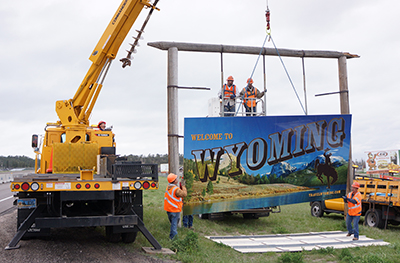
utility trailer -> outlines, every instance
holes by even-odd
[[[143,221],[143,190],[158,190],[158,164],[144,164],[120,161],[116,158],[111,158],[116,162],[111,165],[112,171],[107,171],[105,175],[93,175],[93,170],[82,170],[80,174],[30,174],[15,178],[10,187],[16,198],[14,204],[18,208],[17,232],[11,241],[5,249],[12,249],[19,248],[18,242],[23,239],[50,235],[50,228],[75,227],[87,227],[104,226],[106,231],[106,239],[110,242],[117,242],[121,240],[126,243],[133,243],[139,230],[156,249],[160,250],[161,246],[145,227]],[[101,158],[104,164],[111,161],[106,157]]]

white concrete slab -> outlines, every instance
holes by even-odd
[[[211,240],[225,244],[242,253],[255,253],[278,252],[293,252],[305,250],[320,249],[329,247],[338,248],[344,248],[361,246],[380,245],[388,245],[389,243],[379,240],[375,240],[364,236],[360,236],[358,241],[354,241],[352,236],[348,237],[346,236],[347,232],[337,231],[332,231],[328,232],[315,232],[291,234],[265,235],[239,236],[207,236]]]

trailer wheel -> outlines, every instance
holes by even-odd
[[[113,231],[113,227],[111,226],[106,226],[106,240],[111,243],[117,243],[119,242],[121,238],[121,234],[119,233],[114,233]]]
[[[370,209],[366,212],[365,218],[365,222],[367,226],[373,227],[377,227],[381,229],[384,227],[384,221],[382,217],[382,213],[381,210],[377,209],[374,210]]]
[[[135,241],[137,234],[137,232],[128,232],[124,233],[121,233],[122,241],[125,243],[133,243]]]
[[[324,212],[322,208],[321,202],[313,202],[311,206],[311,215],[315,217],[322,217]]]

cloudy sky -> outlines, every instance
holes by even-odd
[[[43,134],[46,122],[56,122],[55,101],[72,98],[91,64],[88,58],[121,1],[117,0],[100,1],[96,0],[22,0],[18,1],[0,1],[0,48],[1,52],[0,69],[0,121],[2,125],[0,155],[23,155],[34,157],[30,144],[32,134]],[[399,79],[400,41],[398,15],[400,1],[344,0],[329,1],[311,0],[269,0],[268,4],[271,11],[272,36],[278,48],[286,48],[300,50],[328,50],[348,52],[361,56],[347,61],[350,104],[350,110],[353,116],[352,137],[353,159],[365,158],[364,151],[400,149],[399,135],[400,125],[396,113],[400,96]],[[119,59],[125,56],[135,29],[139,29],[148,11],[142,13],[121,48],[112,66],[91,118],[92,123],[104,120],[115,128],[118,154],[167,154],[167,110],[167,52],[147,46],[148,42],[165,41],[254,46],[261,46],[265,37],[265,18],[266,0],[189,0],[160,0],[158,7],[162,10],[153,14],[131,67],[122,69]],[[180,128],[179,133],[183,135],[183,117],[205,117],[208,113],[208,100],[216,95],[220,87],[220,55],[215,54],[179,52],[179,86],[207,86],[211,91],[179,90],[179,110]],[[338,64],[336,59],[305,59],[307,88],[308,114],[340,114],[339,94],[315,98],[315,94],[338,91]],[[277,57],[266,57],[267,77],[267,115],[302,115],[303,111]],[[224,76],[234,75],[237,87],[243,87],[254,66],[257,56],[251,55],[224,55]],[[301,58],[282,58],[304,105]],[[263,79],[261,64],[256,70],[254,77],[256,87],[262,88]],[[183,153],[183,141],[180,141],[180,152]],[[266,47],[273,47],[272,42],[267,42]]]

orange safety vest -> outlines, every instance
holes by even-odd
[[[362,197],[360,192],[357,192],[353,197],[353,193],[351,191],[346,198],[357,200],[357,204],[354,204],[350,202],[348,202],[348,214],[351,216],[361,216],[362,206],[361,207],[362,203],[361,204]]]
[[[223,89],[224,87],[224,98],[226,99],[230,99],[231,94],[232,95],[236,95],[236,85],[232,84],[230,87],[225,84],[224,83]]]
[[[245,104],[249,107],[254,107],[256,106],[256,102],[257,90],[254,86],[252,91],[251,92],[246,89],[245,88],[244,100],[243,104],[245,105]],[[247,98],[249,99],[246,99]]]
[[[180,189],[176,186],[175,186],[170,189],[167,187],[164,198],[164,210],[168,212],[180,212],[182,211],[183,201],[182,203],[182,198],[178,197],[177,197],[175,193],[177,189]]]

